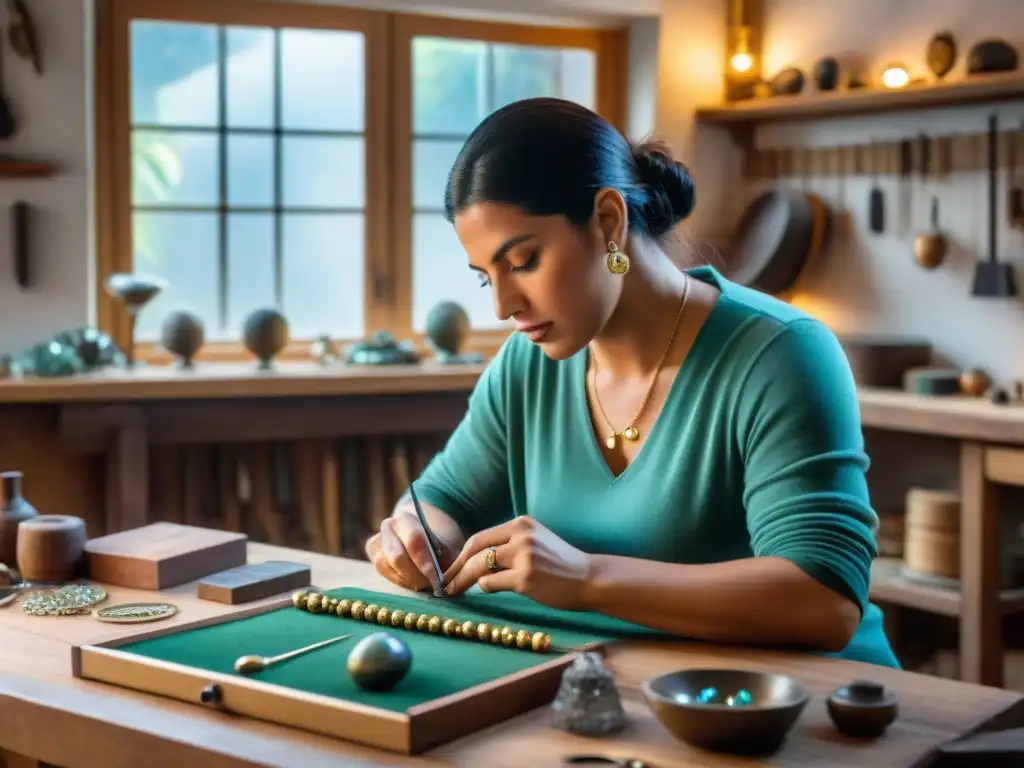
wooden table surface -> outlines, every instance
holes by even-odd
[[[90,617],[31,617],[14,606],[0,609],[0,748],[68,768],[268,766],[403,765],[471,764],[512,768],[559,765],[561,756],[585,751],[640,757],[659,767],[770,766],[910,766],[938,745],[997,720],[1024,725],[1024,696],[1011,692],[808,655],[721,648],[685,643],[612,646],[607,657],[632,722],[626,732],[600,741],[551,729],[546,706],[411,759],[303,732],[211,711],[203,707],[72,678],[71,646],[129,635],[140,628],[98,623]],[[684,667],[723,666],[766,670],[795,675],[814,695],[781,751],[769,760],[740,759],[700,752],[672,739],[645,707],[639,687],[643,679]],[[823,698],[837,686],[866,676],[896,691],[902,715],[881,740],[873,743],[856,743],[839,736],[828,719]],[[270,559],[302,560],[312,566],[314,584],[323,589],[350,585],[395,592],[365,563],[250,543],[250,563]],[[194,585],[185,585],[160,594],[181,609],[171,621],[183,623],[236,609],[194,598]],[[153,593],[111,587],[109,603],[155,598]]]

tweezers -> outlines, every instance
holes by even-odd
[[[438,552],[438,539],[427,523],[418,498],[411,482],[409,492],[419,521],[424,531],[436,577],[436,584],[433,588],[433,596],[440,598],[446,598],[444,573],[440,566]]]

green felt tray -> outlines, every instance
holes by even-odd
[[[117,646],[121,652],[221,674],[250,679],[395,712],[399,712],[542,664],[553,659],[553,654],[541,654],[470,640],[390,628],[329,614],[314,614],[289,605],[261,614]],[[652,634],[645,629],[600,616],[552,610],[514,594],[469,594],[455,600],[401,596],[353,588],[328,590],[328,595],[362,600],[418,613],[427,612],[464,621],[482,621],[551,634],[553,644],[562,648],[577,648],[627,635]],[[386,630],[407,642],[414,659],[409,673],[396,687],[386,692],[368,692],[357,687],[346,672],[347,655],[362,636]],[[255,674],[242,676],[234,672],[233,664],[240,655],[254,654],[270,656],[350,632],[355,636]]]

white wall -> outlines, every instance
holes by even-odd
[[[658,57],[660,24],[656,18],[638,20],[630,24],[628,39],[628,50],[627,95],[628,113],[625,131],[628,138],[635,141],[642,140],[654,132],[657,120],[658,94]]]
[[[64,328],[87,322],[90,315],[92,272],[91,192],[89,179],[91,118],[87,117],[88,92],[91,88],[92,57],[86,55],[91,2],[87,0],[34,0],[29,6],[36,22],[42,53],[44,76],[37,77],[29,62],[19,59],[3,41],[3,86],[16,111],[20,128],[13,138],[0,142],[0,154],[52,162],[59,168],[53,178],[33,180],[0,179],[0,353],[15,352]],[[35,207],[31,235],[35,285],[23,291],[15,284],[8,210],[19,199]],[[6,10],[0,16],[6,24]]]
[[[970,290],[974,262],[987,256],[988,189],[985,173],[955,177],[950,184],[911,187],[914,221],[909,229],[874,236],[865,229],[869,179],[848,179],[845,187],[829,178],[810,182],[809,188],[851,214],[854,232],[845,244],[833,248],[819,270],[807,276],[797,302],[838,330],[860,330],[919,334],[930,338],[940,356],[961,367],[979,365],[989,368],[999,379],[1024,378],[1024,299],[973,299]],[[765,75],[769,76],[787,66],[798,66],[808,73],[821,56],[857,52],[870,69],[891,61],[902,61],[914,75],[926,75],[925,49],[934,32],[947,27],[960,41],[960,61],[948,78],[962,77],[969,48],[980,39],[1000,35],[1024,53],[1024,18],[1019,0],[832,0],[767,0],[764,52]],[[829,146],[948,132],[986,132],[988,116],[995,111],[1006,128],[1022,126],[1024,101],[1011,104],[816,122],[775,125],[758,132],[761,146]],[[912,258],[912,233],[927,224],[927,203],[932,193],[940,198],[940,223],[958,246],[942,268],[930,273],[917,267]],[[1019,262],[1024,251],[1024,236],[1005,227],[1005,178],[1000,183],[999,257]],[[894,224],[901,215],[899,181],[884,181],[889,218]],[[747,199],[759,190],[749,186],[745,191]],[[1018,280],[1024,292],[1024,273],[1018,272]]]
[[[723,92],[723,68],[726,40],[727,0],[662,0],[658,48],[656,129],[659,136],[669,142],[694,175],[697,189],[697,203],[694,213],[681,230],[683,248],[690,248],[706,241],[717,241],[731,225],[731,200],[735,195],[735,180],[739,178],[740,156],[724,132],[695,125],[693,115],[698,107],[720,102]]]

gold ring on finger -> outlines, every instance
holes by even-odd
[[[496,546],[490,546],[487,551],[485,562],[487,568],[491,571],[498,571],[498,566],[496,560]]]

